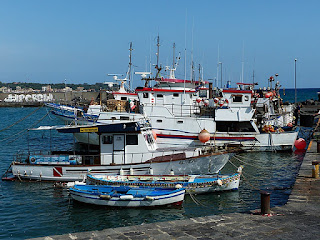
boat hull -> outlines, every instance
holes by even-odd
[[[173,205],[176,206],[182,205],[184,199],[185,193],[184,189],[169,191],[165,194],[154,195],[150,196],[132,196],[130,199],[127,195],[126,198],[121,198],[121,196],[112,196],[104,197],[96,192],[92,192],[82,191],[81,189],[73,188],[69,188],[70,195],[74,200],[85,203],[90,204],[103,206],[116,207],[129,207],[133,208],[138,207],[153,207]]]
[[[208,144],[216,146],[223,146],[228,145],[237,146],[241,149],[245,151],[292,151],[294,144],[299,132],[295,132],[291,132],[273,133],[247,134],[239,134],[235,133],[225,134],[217,134],[211,138]],[[176,147],[191,146],[201,146],[202,144],[198,139],[197,135],[188,134],[184,133],[183,135],[161,134],[157,134],[157,144],[162,147],[169,145],[175,145]]]
[[[14,176],[20,179],[30,180],[53,181],[80,181],[85,179],[88,171],[112,175],[119,174],[130,174],[130,172],[136,175],[138,174],[142,175],[151,173],[156,175],[171,174],[185,175],[194,174],[211,174],[219,172],[228,161],[232,154],[224,153],[215,153],[215,154],[189,158],[180,160],[174,160],[147,162],[135,164],[109,165],[72,165],[50,164],[34,164],[14,163],[12,166],[12,172]]]
[[[180,181],[185,176],[118,176],[88,175],[87,180],[87,184],[92,185],[98,185],[121,186],[132,186],[155,187],[170,187],[174,188],[179,184],[186,189],[186,194],[202,194],[214,192],[227,191],[236,190],[239,188],[240,180],[241,173],[237,173],[232,175],[212,176],[196,176],[193,180],[189,181],[190,180]]]

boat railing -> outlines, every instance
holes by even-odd
[[[156,103],[147,103],[143,104],[147,107],[151,107],[153,106],[157,107],[161,107],[165,108],[168,112],[175,116],[180,117],[189,117],[194,116],[200,114],[200,106],[194,105],[196,104],[178,104],[170,103],[172,104]]]
[[[104,164],[114,164],[112,163],[120,164],[124,164],[143,163],[148,162],[152,163],[154,161],[158,162],[161,161],[168,161],[180,159],[184,159],[187,157],[195,157],[202,153],[198,152],[199,148],[193,147],[188,148],[162,148],[155,151],[141,152],[128,152],[124,153],[120,151],[121,152],[105,153],[101,154],[103,159],[107,159],[109,160],[104,160]],[[114,162],[115,158],[118,161]],[[202,149],[203,152],[206,149]]]

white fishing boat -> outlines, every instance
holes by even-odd
[[[70,195],[74,200],[85,203],[90,204],[114,207],[148,207],[171,206],[178,206],[182,205],[184,199],[185,193],[185,188],[160,188],[140,187],[118,186],[109,186],[79,185],[75,185],[69,189]]]
[[[182,147],[194,147],[208,145],[223,147],[228,145],[237,146],[244,150],[251,151],[273,151],[292,150],[298,134],[297,131],[284,131],[280,128],[274,132],[270,131],[260,131],[255,114],[256,110],[252,104],[254,101],[254,93],[253,89],[243,89],[240,85],[238,89],[212,89],[212,83],[208,88],[204,87],[208,82],[176,79],[174,73],[176,66],[168,69],[170,72],[169,78],[164,78],[157,75],[154,79],[157,84],[153,87],[148,87],[148,83],[152,78],[145,75],[148,73],[140,73],[146,82],[145,87],[138,87],[136,91],[139,100],[137,104],[141,118],[148,117],[157,136],[157,142],[160,147],[169,147],[173,146]],[[116,111],[111,112],[100,112],[97,122],[104,123],[109,123],[113,121],[120,121],[125,118],[130,119],[140,117],[137,113],[126,112],[120,114]],[[200,132],[205,129],[210,133],[210,138],[205,141],[200,141],[199,136]],[[98,144],[98,138],[92,134],[90,144]],[[264,122],[270,121],[271,117],[275,117],[276,112],[272,115],[264,115]],[[77,136],[78,141],[88,142],[79,133]],[[158,72],[162,69],[157,65]],[[281,121],[291,121],[287,120],[282,119]],[[266,96],[261,96],[264,100]],[[267,101],[271,101],[269,97]]]
[[[168,148],[162,149],[158,147],[152,131],[147,121],[139,122],[125,122],[109,124],[99,124],[79,126],[54,127],[58,132],[67,133],[84,133],[89,134],[95,132],[99,137],[99,150],[95,154],[88,152],[69,151],[60,153],[56,152],[52,152],[47,154],[37,154],[30,152],[26,158],[13,160],[11,167],[13,174],[17,179],[51,181],[80,181],[86,178],[88,170],[112,175],[119,174],[177,174],[181,175],[194,174],[209,174],[216,173],[227,163],[229,157],[234,154],[225,151],[217,152],[213,147],[189,148]],[[40,127],[35,130],[51,129],[49,127]]]

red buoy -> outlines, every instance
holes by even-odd
[[[268,92],[265,94],[265,98],[269,98],[273,96],[273,93],[272,92]]]
[[[299,139],[295,141],[294,146],[295,146],[297,150],[304,150],[306,147],[306,142],[303,138],[299,138]]]
[[[199,133],[198,137],[201,142],[204,143],[210,140],[210,133],[205,129],[204,129]]]

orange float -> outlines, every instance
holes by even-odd
[[[198,138],[202,143],[204,143],[210,140],[210,133],[205,129],[204,129],[199,133]]]

